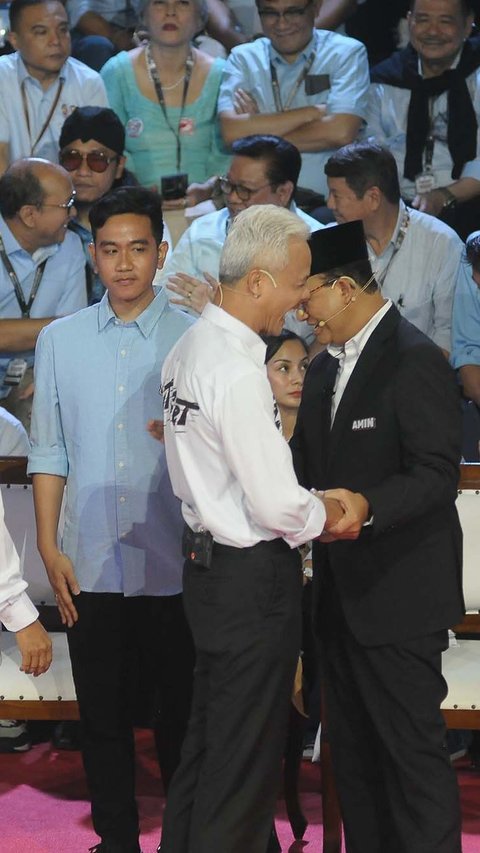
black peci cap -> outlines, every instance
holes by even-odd
[[[104,145],[118,154],[123,155],[125,143],[125,131],[123,125],[115,112],[111,108],[92,106],[85,106],[76,108],[67,118],[62,127],[59,142],[60,151],[78,138],[83,142],[94,140]]]
[[[322,273],[357,261],[368,260],[368,253],[362,220],[354,221],[321,229],[312,233],[309,240],[309,244],[312,256],[311,267],[311,275]]]

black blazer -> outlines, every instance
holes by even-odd
[[[400,641],[434,632],[460,621],[464,610],[461,582],[462,536],[455,504],[458,483],[461,440],[461,407],[453,372],[439,348],[391,307],[367,341],[343,394],[330,431],[330,404],[338,361],[324,351],[314,359],[307,373],[297,424],[291,443],[298,479],[308,488],[326,489],[340,486],[365,495],[375,518],[372,527],[363,529],[358,540],[328,544],[314,543],[314,570],[317,597],[322,595],[322,584],[335,582],[348,626],[362,645],[375,645]]]

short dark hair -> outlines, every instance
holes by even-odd
[[[273,189],[286,182],[291,181],[295,190],[301,167],[301,156],[296,146],[284,139],[274,135],[257,135],[245,136],[232,143],[232,150],[234,155],[243,156],[255,160],[263,160],[266,164],[266,175]]]
[[[44,4],[51,1],[49,0],[12,0],[9,9],[9,27],[11,31],[16,32],[21,14],[25,8],[32,6]],[[58,0],[64,7],[65,3],[61,0]]]
[[[110,217],[129,213],[148,217],[151,223],[152,233],[158,246],[162,242],[164,228],[161,201],[159,194],[143,187],[120,187],[108,193],[94,203],[89,213],[89,217],[94,243],[97,230],[103,227]]]
[[[358,199],[362,198],[367,190],[376,185],[391,204],[398,204],[400,197],[400,190],[397,165],[395,159],[389,150],[383,146],[373,142],[361,142],[346,145],[338,149],[326,162],[324,170],[327,177],[338,178],[345,178],[348,186],[354,192]]]
[[[461,8],[463,14],[466,19],[470,15],[474,14],[474,9],[471,0],[459,0],[459,4]],[[415,4],[416,0],[410,0],[410,11],[413,11]]]
[[[283,344],[289,341],[297,341],[301,344],[305,351],[305,354],[308,355],[308,347],[304,339],[295,333],[285,328],[279,335],[262,335],[262,340],[266,343],[267,347],[265,355],[265,364],[267,364],[276,354]]]
[[[33,205],[40,208],[43,204],[47,194],[35,172],[35,167],[28,163],[16,164],[11,165],[0,178],[0,213],[6,220],[14,217],[24,205]]]
[[[343,276],[351,277],[361,289],[365,286],[373,274],[371,265],[369,260],[360,260],[331,269],[321,275],[326,275],[330,281]],[[365,292],[369,294],[375,293],[378,289],[378,285],[374,277],[370,284],[365,288]]]

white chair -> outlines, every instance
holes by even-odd
[[[463,532],[463,586],[467,613],[462,623],[453,627],[457,640],[444,654],[442,666],[449,690],[447,697],[442,705],[442,710],[448,728],[480,729],[480,535],[480,464],[461,465],[461,477],[457,505]]]

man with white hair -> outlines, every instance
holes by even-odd
[[[161,853],[247,853],[265,853],[272,824],[293,679],[300,647],[302,579],[298,546],[328,530],[341,537],[345,520],[339,507],[300,487],[295,477],[289,447],[276,427],[274,402],[264,366],[265,348],[260,333],[280,334],[286,313],[307,297],[306,282],[310,270],[309,229],[294,213],[273,205],[256,205],[238,214],[228,231],[220,262],[220,286],[215,300],[168,354],[162,373],[167,463],[174,492],[181,499],[184,522],[184,602],[196,649],[196,663],[193,704],[180,764],[170,787],[163,827]]]

